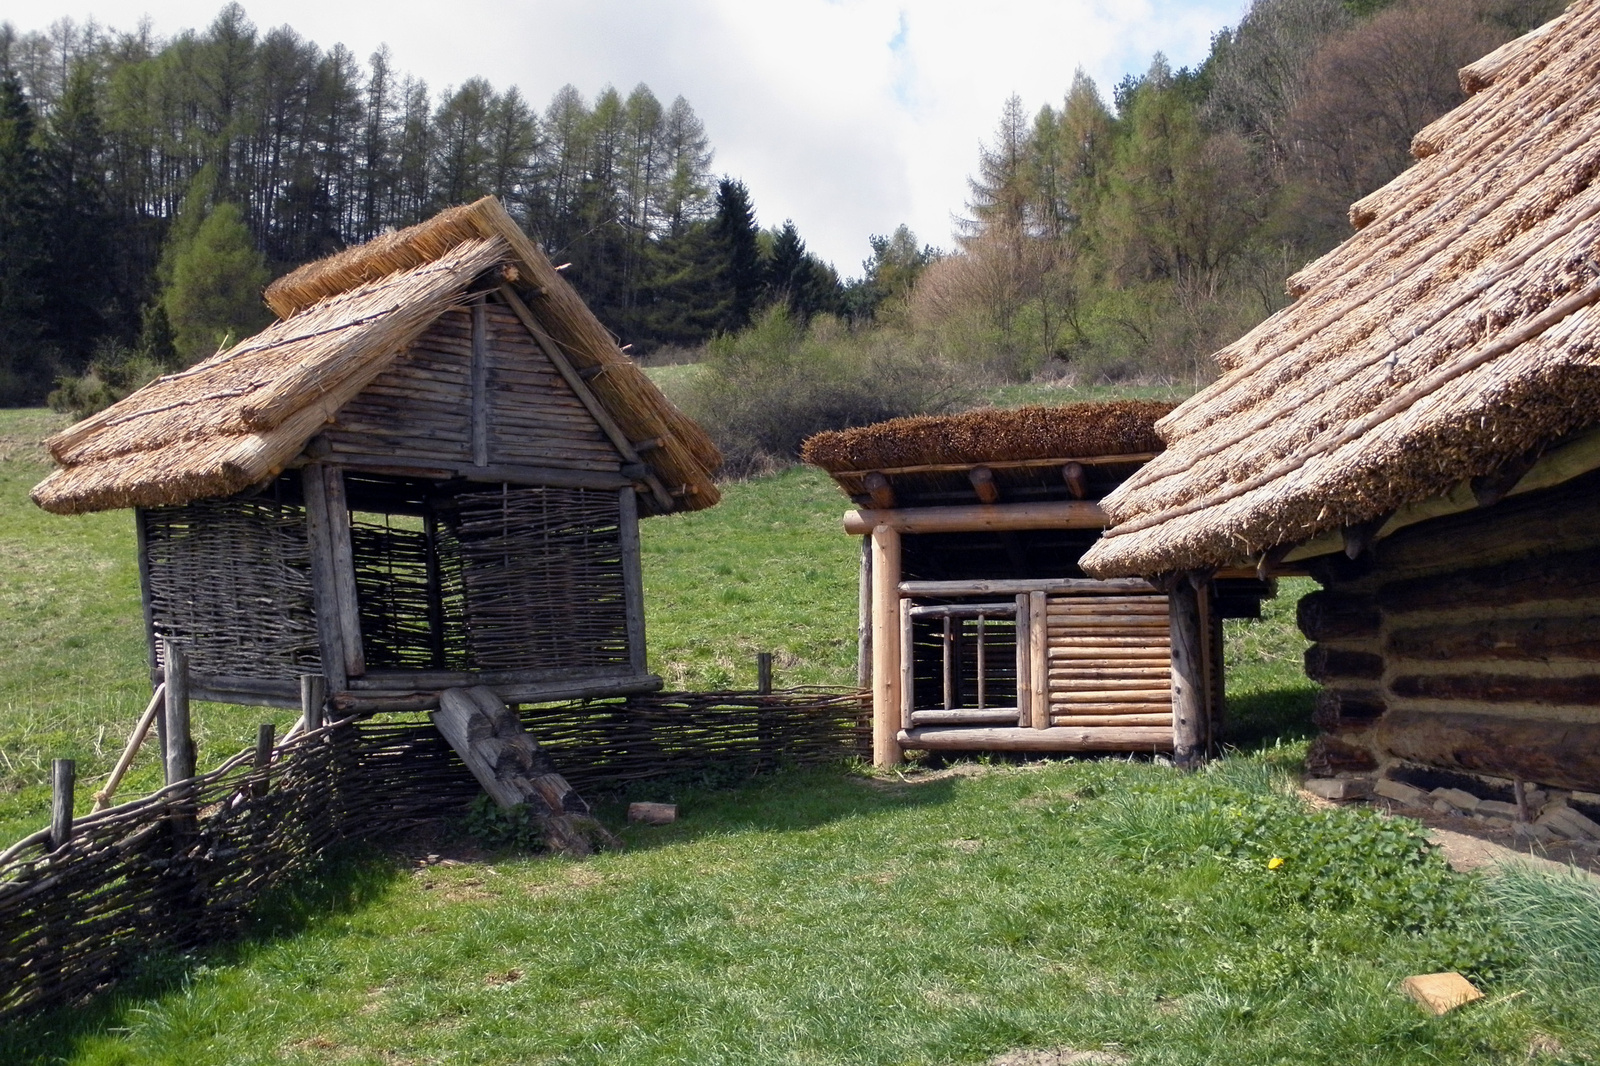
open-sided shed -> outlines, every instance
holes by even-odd
[[[298,706],[300,675],[324,674],[334,706],[356,710],[429,709],[447,687],[485,685],[510,703],[633,692],[660,687],[646,667],[637,524],[639,516],[708,507],[719,499],[711,476],[721,460],[705,433],[664,399],[496,200],[487,198],[300,269],[274,283],[265,294],[279,321],[188,370],[166,376],[46,442],[59,468],[33,490],[34,501],[56,513],[135,507],[152,672],[164,640],[186,649],[193,696],[237,703]]]
[[[875,762],[896,763],[904,750],[1174,751],[1187,758],[1205,747],[1221,713],[1221,619],[1254,615],[1268,588],[1252,572],[1220,575],[1176,593],[1140,578],[1101,580],[1084,575],[1077,560],[1098,538],[1105,519],[1097,501],[1161,450],[1151,425],[1171,404],[1125,401],[908,418],[812,437],[803,458],[827,471],[860,508],[845,515],[845,530],[863,537],[860,625],[861,679],[873,692]],[[1181,720],[1175,720],[1174,690],[1194,697]]]
[[[1600,788],[1600,454],[1600,258],[1600,3],[1579,0],[1558,18],[1462,70],[1467,101],[1417,134],[1415,166],[1350,209],[1357,234],[1289,280],[1296,301],[1217,355],[1225,374],[1156,425],[1168,448],[1102,502],[1113,524],[1083,563],[1102,577],[1192,573],[1249,563],[1270,572],[1307,571],[1326,586],[1300,605],[1310,676],[1322,682],[1311,765],[1321,772],[1407,764],[1588,789]]]

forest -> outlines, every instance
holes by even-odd
[[[1161,55],[1105,92],[1083,73],[1063,74],[1064,97],[1035,110],[1013,96],[976,161],[954,248],[935,249],[904,228],[865,240],[870,256],[848,281],[808,252],[793,223],[758,229],[753,194],[735,176],[715,174],[710,137],[686,99],[663,104],[646,85],[587,98],[569,85],[542,107],[476,77],[441,93],[395,67],[386,49],[361,61],[340,44],[325,48],[284,27],[260,30],[237,3],[225,6],[208,27],[159,40],[146,26],[127,31],[63,22],[34,33],[0,25],[0,402],[88,410],[264,324],[260,287],[295,266],[486,193],[501,197],[635,356],[707,363],[687,404],[713,414],[734,453],[788,454],[803,432],[951,403],[962,382],[1032,380],[1201,382],[1214,373],[1208,354],[1285,303],[1283,278],[1348,235],[1347,204],[1401,172],[1413,133],[1462,99],[1456,69],[1559,12],[1558,0],[1255,0],[1235,27],[1219,30],[1203,63],[1175,71]],[[750,410],[752,393],[805,410]]]

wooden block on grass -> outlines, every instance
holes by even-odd
[[[634,802],[629,805],[627,817],[630,822],[641,822],[652,825],[663,825],[675,822],[677,815],[677,806],[673,804],[646,802]]]
[[[1456,971],[1406,977],[1401,988],[1421,1006],[1435,1015],[1442,1015],[1468,1002],[1481,998],[1483,993]]]

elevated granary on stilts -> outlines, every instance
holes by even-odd
[[[1155,576],[1243,565],[1307,570],[1325,586],[1300,604],[1309,674],[1323,685],[1310,764],[1321,771],[1420,766],[1600,791],[1600,496],[1600,155],[1600,3],[1579,0],[1553,21],[1461,71],[1467,101],[1417,134],[1412,169],[1351,207],[1356,235],[1288,281],[1296,302],[1217,355],[1225,375],[1156,423],[1167,448],[1101,502],[1112,525],[1083,561],[1099,577]]]
[[[909,418],[810,438],[803,457],[827,470],[861,508],[845,515],[845,532],[863,536],[860,681],[873,692],[875,763],[890,766],[907,750],[1162,751],[1189,765],[1204,756],[1221,713],[1221,619],[1256,615],[1269,587],[1252,572],[1212,575],[1178,585],[1136,579],[1103,581],[1085,577],[1076,560],[1098,539],[1105,517],[1097,501],[1162,448],[1151,426],[1171,405],[1126,402],[976,411],[958,416]]]
[[[134,507],[153,673],[163,639],[186,650],[195,699],[299,707],[301,674],[325,674],[330,704],[345,711],[433,709],[446,689],[482,685],[509,703],[648,691],[661,684],[646,668],[637,521],[642,516],[709,507],[719,498],[711,477],[721,459],[704,432],[665,399],[492,197],[297,270],[269,287],[265,297],[280,319],[260,333],[186,371],[166,376],[46,442],[59,468],[33,490],[36,503],[57,514]]]

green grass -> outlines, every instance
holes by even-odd
[[[1228,623],[1230,742],[1241,749],[1196,776],[1123,759],[969,767],[958,773],[875,776],[849,769],[778,775],[728,793],[663,789],[684,814],[674,827],[623,829],[627,851],[579,863],[504,854],[485,862],[415,871],[387,854],[356,853],[270,902],[247,940],[188,959],[154,959],[116,995],[0,1033],[0,1063],[977,1063],[1016,1047],[1118,1048],[1138,1063],[1499,1063],[1596,1061],[1592,897],[1492,891],[1427,857],[1405,822],[1306,812],[1289,793],[1304,750],[1313,687],[1303,677],[1292,606],[1309,582],[1287,582],[1262,621]],[[52,420],[36,412],[0,412],[0,543],[18,564],[5,570],[0,628],[0,828],[9,839],[42,825],[48,757],[77,754],[83,777],[105,772],[146,693],[131,530],[126,513],[63,519],[39,513],[24,496],[45,467],[33,442]],[[721,507],[643,525],[652,664],[675,687],[749,686],[757,650],[776,650],[780,685],[853,679],[857,544],[838,527],[845,500],[814,470],[728,485]],[[1455,966],[1481,971],[1490,999],[1441,1019],[1426,1018],[1395,991],[1404,975]],[[212,760],[248,739],[261,710],[202,707],[196,718]],[[154,782],[153,759],[126,789],[133,796]]]

